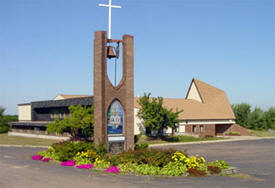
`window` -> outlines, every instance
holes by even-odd
[[[201,134],[204,130],[204,125],[200,125],[200,132]]]
[[[196,125],[193,125],[192,128],[192,132],[195,133],[196,131]]]
[[[123,120],[124,118],[123,109],[120,103],[116,98],[110,105],[108,109],[107,116],[107,133],[110,134],[123,134]]]
[[[179,125],[178,125],[175,130],[176,133],[179,133]]]

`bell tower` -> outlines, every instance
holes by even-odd
[[[134,37],[129,35],[123,35],[122,40],[108,39],[106,31],[96,31],[94,39],[94,113],[94,141],[96,145],[101,143],[105,144],[110,152],[117,153],[134,149]],[[122,77],[119,83],[114,85],[110,82],[107,72],[107,58],[119,58],[119,45],[122,45]],[[111,45],[117,44],[116,49]]]

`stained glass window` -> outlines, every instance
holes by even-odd
[[[123,114],[123,109],[119,101],[118,100],[114,100],[111,104],[108,109],[107,116],[107,133],[110,134],[122,134],[123,132],[123,123],[124,119]]]

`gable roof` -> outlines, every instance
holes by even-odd
[[[190,85],[187,93],[185,99],[192,99],[196,100],[200,102],[203,102],[203,100],[197,87],[194,81],[192,81]]]
[[[188,93],[192,84],[194,83],[197,89],[202,100],[202,102],[192,99],[171,99],[163,98],[163,104],[165,108],[171,109],[171,107],[174,111],[178,110],[182,110],[184,111],[178,115],[181,120],[215,120],[232,119],[236,119],[231,106],[225,92],[222,90],[201,81],[194,78],[191,83],[188,91],[186,96],[188,96]],[[135,107],[140,109],[138,102],[138,98],[135,98]]]
[[[177,111],[183,110],[183,112],[179,114],[179,118],[182,120],[232,120],[236,119],[231,106],[225,92],[224,91],[197,79],[192,79],[190,86],[185,99],[165,98],[163,100],[163,106],[169,109],[174,109],[172,110]],[[62,94],[55,97],[55,99],[67,99],[88,98],[92,97],[89,95],[66,95]],[[192,85],[194,85],[197,93],[201,100],[197,100],[188,98],[189,93]],[[135,97],[134,104],[135,108],[140,108],[138,101],[139,97]]]

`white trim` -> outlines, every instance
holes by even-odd
[[[201,125],[212,124],[235,124],[235,120],[200,120],[202,121],[196,120],[189,120],[187,121],[183,121],[179,124],[182,125],[188,125],[192,124],[191,125],[195,124],[198,125],[203,124]]]

